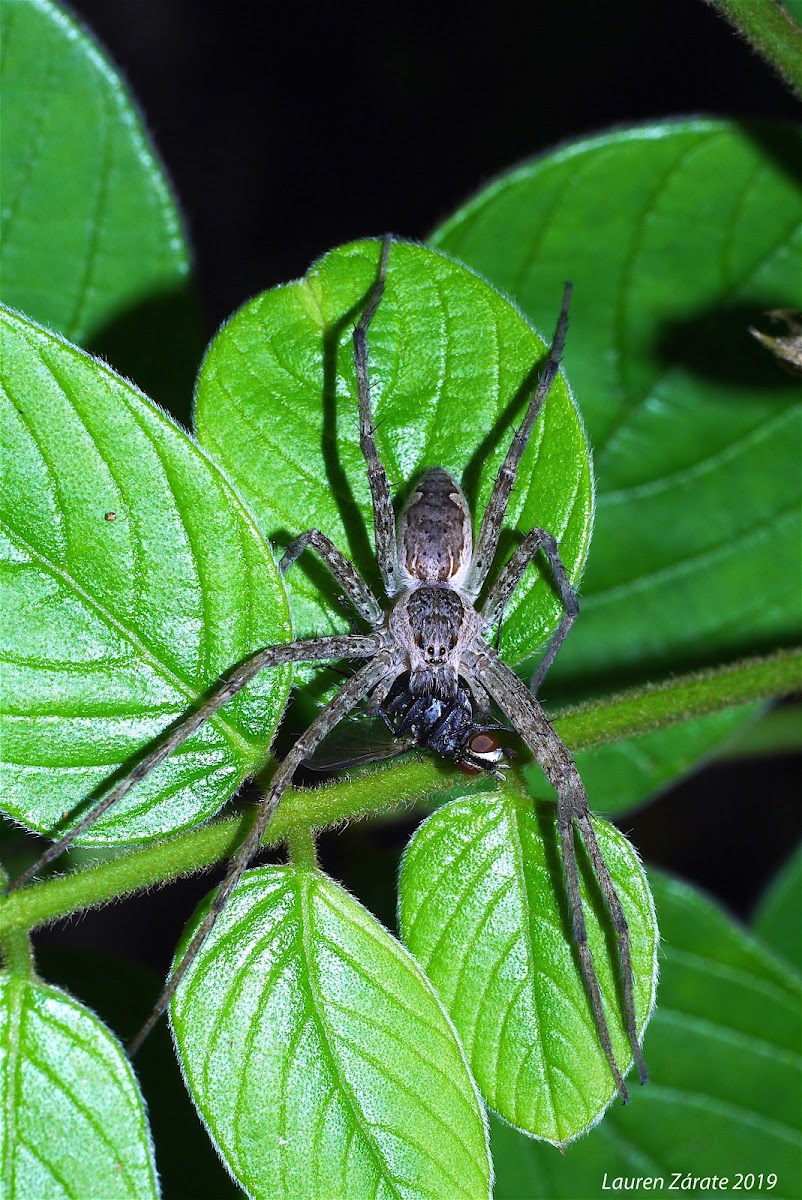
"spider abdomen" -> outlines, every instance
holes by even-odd
[[[472,523],[466,499],[459,485],[450,474],[441,468],[430,468],[423,473],[402,512],[398,522],[398,548],[400,565],[409,582],[460,584],[466,575],[472,556]]]

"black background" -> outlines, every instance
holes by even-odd
[[[618,0],[613,5],[570,0],[549,7],[498,0],[475,11],[463,4],[267,4],[178,0],[81,0],[71,6],[105,46],[136,97],[183,208],[200,283],[207,334],[250,295],[303,273],[313,259],[339,242],[389,231],[419,239],[495,174],[559,142],[607,128],[680,113],[798,119],[799,107],[776,77],[702,0]],[[799,830],[798,758],[788,756],[710,767],[624,822],[645,857],[701,883],[742,916],[794,845]],[[161,896],[144,897],[68,926],[59,937],[119,947],[125,922],[137,956],[163,971],[189,909],[210,886],[209,876],[172,888],[176,915],[172,924]],[[345,873],[345,856],[386,862],[409,836],[405,823],[332,838],[328,852],[333,873]]]

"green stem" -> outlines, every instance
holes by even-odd
[[[0,954],[4,970],[12,975],[30,978],[34,976],[35,972],[32,948],[28,931],[24,928],[11,928],[0,931]],[[8,875],[0,865],[0,887],[8,883]]]
[[[802,688],[802,650],[792,650],[670,680],[565,711],[554,718],[555,727],[570,749],[576,750],[633,736],[722,709],[791,693]],[[75,912],[210,866],[230,857],[245,835],[256,813],[219,820],[90,868],[45,881],[11,894],[0,906],[0,946],[5,952],[9,930],[28,930]],[[291,831],[327,828],[346,820],[391,815],[419,806],[429,808],[453,794],[464,795],[496,786],[491,776],[466,777],[431,757],[421,759],[411,754],[384,768],[372,769],[310,790],[288,789],[263,842],[267,847],[291,838]]]
[[[565,710],[556,715],[552,723],[570,749],[583,749],[654,731],[663,727],[754,701],[790,694],[802,689],[802,649],[779,651],[766,657],[743,660],[726,666],[686,675]]]
[[[109,861],[62,876],[51,878],[11,894],[0,905],[0,940],[7,929],[31,929],[116,898],[202,870],[231,857],[246,835],[256,815],[256,809],[237,816],[221,819],[166,840],[135,849]],[[431,758],[421,760],[413,755],[395,764],[390,772],[372,770],[310,790],[288,789],[262,843],[266,848],[287,840],[291,832],[304,824],[320,830],[347,820],[394,815],[437,798],[446,799],[455,787],[454,773]],[[492,779],[482,776],[472,780],[460,777],[458,785],[460,795],[492,786]],[[377,797],[377,777],[381,774],[386,785]]]
[[[798,97],[802,98],[802,31],[787,10],[775,0],[706,0],[727,19],[761,57],[769,63]]]
[[[316,843],[314,831],[307,825],[293,827],[288,830],[285,838],[290,862],[294,865],[300,865],[312,868],[318,868]]]

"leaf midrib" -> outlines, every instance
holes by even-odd
[[[402,1200],[403,1193],[398,1191],[394,1177],[388,1174],[387,1165],[380,1151],[374,1148],[376,1139],[371,1127],[365,1125],[362,1111],[347,1079],[337,1067],[336,1059],[330,1047],[335,1038],[330,1029],[328,1021],[317,1000],[318,992],[313,986],[310,991],[315,1019],[318,1023],[330,1060],[330,1065],[340,1087],[346,1094],[357,1123],[379,1164],[382,1175],[392,1181],[395,1194]],[[311,894],[318,886],[318,879],[309,873],[309,878],[298,882],[302,915],[302,933],[301,940],[303,959],[310,981],[315,980],[315,959],[313,949],[308,943],[309,935],[314,926]],[[470,1157],[470,1149],[454,1129],[449,1130],[440,1112],[430,1109],[433,1114],[455,1139],[466,1156]],[[413,1141],[406,1135],[396,1130],[396,1136],[412,1145],[421,1153],[431,1154],[428,1149]],[[341,911],[335,910],[339,919],[359,927],[352,917],[346,915]],[[344,948],[337,946],[338,953],[349,960],[353,969],[358,969],[358,964],[352,961]],[[410,1088],[396,1075],[390,1076],[397,1086],[411,1092]],[[408,1007],[393,991],[392,996],[395,1003],[408,1012]],[[354,1045],[363,1056],[369,1057],[364,1047],[346,1038],[349,1043]],[[332,900],[324,894],[323,900],[332,908]],[[441,1159],[439,1164],[441,1171],[446,1169],[446,1163]],[[460,1183],[458,1177],[452,1174],[451,1181],[456,1184]],[[376,1070],[382,1065],[373,1060]],[[420,1020],[419,1014],[412,1012]]]
[[[299,943],[301,957],[306,976],[310,983],[309,991],[310,1005],[333,1076],[337,1080],[344,1099],[351,1112],[354,1125],[359,1128],[364,1142],[375,1162],[380,1176],[398,1199],[404,1200],[397,1186],[397,1180],[388,1173],[385,1162],[376,1145],[372,1130],[366,1124],[364,1116],[348,1081],[339,1070],[330,1046],[331,1035],[327,1021],[318,1000],[317,975],[313,952],[310,942],[313,936],[314,921],[310,894],[316,881],[310,877],[305,879],[301,871],[297,870],[294,884],[300,907],[300,934]]]
[[[532,898],[529,893],[529,883],[527,874],[520,821],[520,811],[514,801],[510,801],[507,815],[507,819],[511,834],[510,843],[517,862],[519,877],[523,885],[519,890],[524,916],[525,923],[529,936],[524,938],[524,944],[531,974],[532,984],[531,994],[540,1032],[544,1029],[538,996],[538,973],[533,948],[534,941],[533,934],[534,923]],[[548,1103],[551,1110],[553,1127],[561,1139],[564,1135],[555,1097],[555,1085],[551,1058],[543,1043],[542,1059],[544,1066],[544,1078],[547,1082]]]

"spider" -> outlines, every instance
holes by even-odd
[[[34,865],[9,886],[9,891],[24,884],[173,752],[262,670],[279,664],[347,659],[363,661],[295,742],[274,773],[253,826],[229,864],[227,873],[143,1028],[128,1047],[132,1055],[156,1023],[254,856],[284,793],[300,765],[310,758],[334,727],[366,698],[399,740],[399,748],[416,745],[429,748],[467,770],[497,772],[502,752],[493,731],[502,727],[489,721],[492,701],[536,759],[556,791],[558,827],[574,940],[599,1039],[622,1100],[629,1096],[614,1053],[586,932],[575,845],[576,830],[585,846],[611,916],[617,942],[626,1028],[642,1083],[648,1081],[636,1028],[628,925],[591,823],[586,793],[575,764],[539,705],[535,695],[578,613],[577,598],[552,535],[537,527],[527,534],[503,568],[480,606],[476,606],[497,552],[503,522],[524,450],[560,365],[567,328],[571,286],[566,284],[560,314],[547,360],[493,486],[475,543],[468,503],[457,481],[442,468],[424,470],[396,523],[387,475],[375,444],[368,365],[368,329],[383,296],[392,241],[388,235],[383,242],[377,275],[353,335],[361,445],[371,491],[377,560],[385,595],[386,608],[329,538],[317,529],[307,530],[289,545],[279,565],[284,575],[307,547],[317,552],[370,632],[320,637],[262,649],[232,669],[208,699],[148,752],[70,832],[54,843]],[[490,639],[513,592],[540,551],[547,558],[565,613],[528,688],[500,658]]]

